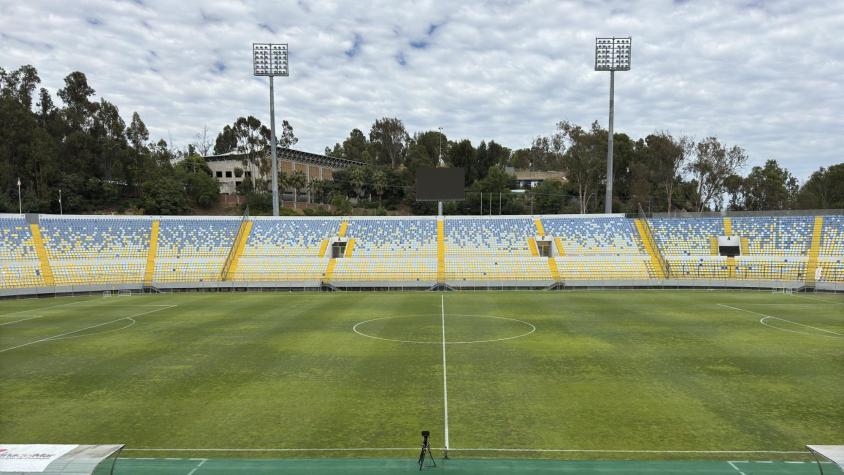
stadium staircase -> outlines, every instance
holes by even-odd
[[[34,221],[29,224],[33,242],[40,264],[41,274],[43,278],[45,285],[50,286],[55,286],[55,281],[51,265],[49,261],[47,252],[45,248],[40,229],[39,224]]]
[[[558,286],[561,282],[561,278],[557,264],[552,252],[547,261],[550,273],[552,277],[553,281],[552,287]],[[536,228],[537,235],[541,237],[545,237],[545,231],[540,217],[534,217],[534,224]],[[563,246],[559,237],[555,237],[554,242],[560,255],[564,254]],[[532,251],[537,248],[534,240],[533,244]],[[538,249],[535,255],[538,255]]]
[[[226,259],[221,276],[221,281],[226,281],[231,280],[231,276],[236,273],[240,257],[242,256],[247,242],[253,226],[253,222],[247,218],[243,218],[232,246]]]
[[[235,272],[237,267],[237,262],[242,254],[252,227],[252,221],[248,219],[248,215],[244,215],[238,227],[237,231],[225,258],[220,274],[220,281],[228,281]]]
[[[646,219],[644,218],[636,218],[635,224],[645,249],[650,257],[656,278],[664,280],[667,276],[667,268],[665,260],[660,251],[653,237],[652,231]]]
[[[437,286],[445,285],[445,246],[444,219],[440,216],[437,221]]]
[[[152,220],[149,245],[144,276],[144,288],[151,288],[153,284],[153,278],[155,270],[155,260],[158,249],[158,240],[160,225],[160,220]]]
[[[337,265],[337,258],[331,257],[328,262],[324,275],[322,285],[325,289],[326,285],[333,290],[335,288],[330,284],[333,277],[334,271]],[[348,227],[348,218],[344,218],[341,222],[337,235],[339,237],[345,237]],[[347,244],[347,248],[343,258],[345,258],[346,254],[351,255],[350,249],[348,248],[349,244]],[[326,248],[328,244],[328,240],[327,239],[325,243]]]
[[[814,220],[812,238],[805,279],[805,284],[807,288],[815,289],[816,283],[816,271],[818,267],[819,258],[821,243],[821,237],[823,226],[823,216],[816,216]]]
[[[724,232],[725,236],[729,236],[733,235],[732,228],[732,222],[731,218],[727,217],[723,217],[723,224]]]

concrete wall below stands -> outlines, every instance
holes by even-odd
[[[570,280],[554,289],[630,289],[634,288],[673,289],[788,289],[797,290],[803,287],[802,283],[793,281],[747,280],[710,280],[668,279],[664,280]],[[156,289],[162,291],[201,291],[252,290],[256,291],[271,290],[319,290],[323,286],[319,280],[304,280],[300,281],[270,282],[232,282],[170,283],[155,285]],[[141,285],[127,284],[116,284],[112,285],[90,285],[0,289],[0,298],[32,297],[98,293],[107,291],[130,290],[141,293],[144,289]],[[435,282],[407,281],[340,281],[331,283],[334,288],[352,290],[356,289],[403,290],[425,290],[434,287]],[[464,281],[448,285],[454,290],[493,290],[546,289],[553,283],[545,281]],[[818,283],[815,290],[831,292],[844,292],[844,283]]]

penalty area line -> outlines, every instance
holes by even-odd
[[[33,317],[21,319],[13,321],[8,322],[0,323],[0,326],[9,325],[21,322],[36,319],[44,317],[42,316],[33,316]]]
[[[804,332],[798,332],[768,325],[764,320],[770,319],[774,319],[801,326],[840,337],[844,337],[844,335],[833,331],[820,328],[792,321],[786,319],[757,312],[719,303],[718,305],[727,308],[757,315],[764,317],[758,321],[764,325],[783,331],[804,334],[811,334]],[[821,336],[829,336],[827,335],[818,335]]]
[[[32,345],[39,343],[63,338],[73,334],[92,329],[127,319],[131,321],[135,318],[168,309],[176,307],[176,305],[164,307],[133,315],[122,317],[106,322],[90,326],[80,329],[44,338],[30,342],[15,346],[3,349],[0,349],[0,353]]]

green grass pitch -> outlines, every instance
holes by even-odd
[[[379,293],[200,293],[104,298],[99,296],[0,301],[0,441],[11,443],[126,443],[128,448],[205,449],[415,448],[420,430],[430,430],[435,448],[445,444],[443,350],[445,346],[449,443],[456,455],[463,449],[559,449],[633,451],[629,452],[466,452],[466,456],[607,459],[702,458],[705,454],[640,453],[635,451],[802,450],[805,443],[831,444],[844,442],[844,297],[837,295],[781,295],[768,292],[588,291],[581,292]],[[272,456],[366,456],[369,452],[272,452]]]

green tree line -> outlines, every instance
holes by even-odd
[[[63,87],[53,94],[41,86],[37,70],[28,65],[8,71],[0,67],[0,212],[18,212],[18,203],[24,212],[80,213],[125,212],[156,214],[186,214],[218,203],[218,186],[202,156],[236,151],[244,162],[234,173],[246,177],[239,191],[253,212],[260,215],[272,209],[268,182],[258,178],[269,175],[269,129],[253,116],[241,117],[223,128],[212,142],[206,127],[185,150],[178,150],[163,140],[154,141],[139,114],[133,111],[127,123],[116,106],[103,97],[98,99],[85,74],[77,71],[66,75]],[[529,147],[513,150],[493,140],[473,144],[469,139],[449,138],[441,130],[409,133],[400,119],[387,117],[375,120],[367,132],[354,128],[344,140],[324,149],[326,155],[360,161],[364,165],[335,172],[333,181],[307,181],[303,171],[279,175],[279,182],[295,202],[330,203],[337,213],[350,213],[353,205],[380,210],[402,210],[422,214],[435,212],[433,204],[414,201],[415,172],[421,167],[452,166],[466,169],[466,201],[447,204],[446,212],[472,214],[498,208],[503,213],[588,213],[603,210],[608,134],[597,122],[585,127],[567,122],[558,122],[552,134],[536,137]],[[844,163],[816,170],[801,187],[796,178],[773,159],[747,170],[748,155],[740,146],[723,143],[715,136],[697,140],[660,131],[637,139],[621,132],[614,135],[614,211],[635,212],[640,207],[650,211],[752,210],[844,208]],[[546,181],[530,190],[518,190],[512,169],[565,172],[565,182]],[[292,125],[284,120],[278,138],[278,147],[293,147],[297,142]]]
[[[35,67],[27,65],[11,71],[0,68],[0,212],[26,212],[59,213],[131,212],[157,214],[188,214],[192,209],[211,206],[217,202],[218,187],[203,159],[191,148],[187,151],[175,151],[163,140],[151,143],[148,129],[137,112],[132,112],[128,126],[115,105],[104,98],[95,99],[95,91],[83,73],[76,71],[64,77],[64,87],[55,92],[61,103],[55,104],[49,91],[39,85],[41,80]]]

